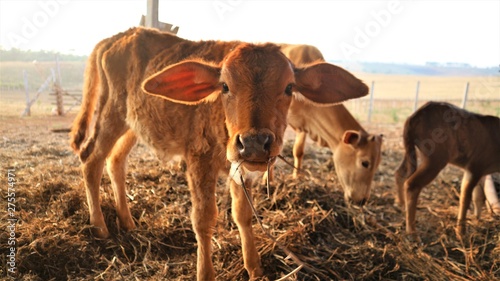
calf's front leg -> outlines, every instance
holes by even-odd
[[[460,199],[459,210],[457,225],[457,235],[461,235],[465,234],[466,218],[467,210],[470,205],[472,195],[474,188],[477,184],[481,177],[474,174],[469,171],[465,171],[464,174],[461,185]]]
[[[241,239],[244,265],[251,279],[253,279],[262,276],[262,270],[260,261],[260,257],[255,246],[254,237],[252,227],[252,212],[251,207],[244,193],[243,189],[244,187],[237,185],[231,178],[230,183],[230,188],[232,200],[232,214],[239,230]],[[245,187],[250,187],[252,183],[250,180],[245,180]],[[249,189],[247,189],[248,194],[251,194]]]
[[[215,195],[215,190],[218,171],[217,166],[210,162],[212,157],[192,157],[187,159],[187,179],[191,195],[192,205],[191,219],[198,246],[197,253],[197,281],[215,280],[215,272],[213,267],[212,258],[211,239],[216,225],[217,213],[217,209]]]

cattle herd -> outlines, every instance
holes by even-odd
[[[74,122],[71,134],[71,146],[80,157],[93,234],[97,237],[106,238],[110,235],[101,210],[99,190],[103,169],[107,169],[112,185],[120,229],[131,230],[135,228],[135,222],[128,207],[125,186],[127,156],[138,140],[144,142],[164,161],[181,154],[186,164],[186,174],[192,202],[191,219],[197,242],[197,280],[214,280],[216,275],[212,264],[211,245],[217,214],[215,187],[220,173],[227,176],[231,167],[241,175],[243,182],[229,176],[228,183],[232,200],[232,213],[240,234],[244,266],[251,279],[262,276],[263,272],[252,229],[252,211],[243,191],[242,182],[249,191],[254,180],[268,170],[272,180],[272,166],[281,152],[285,130],[288,125],[296,131],[296,140],[293,150],[295,167],[301,167],[306,136],[331,149],[336,170],[347,203],[362,205],[370,198],[371,183],[381,159],[383,135],[367,133],[340,102],[368,94],[368,87],[346,70],[325,62],[320,52],[314,47],[306,45],[266,44],[252,44],[241,42],[201,41],[195,42],[150,29],[133,28],[99,42],[89,58],[85,74],[82,107]],[[449,162],[465,170],[461,188],[457,235],[465,233],[465,217],[472,197],[483,198],[473,189],[483,177],[500,170],[500,118],[471,113],[446,103],[428,102],[407,119],[403,134],[405,156],[396,174],[398,203],[406,207],[406,233],[416,235],[415,216],[419,193]],[[476,216],[481,214],[476,206]]]

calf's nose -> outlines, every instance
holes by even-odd
[[[251,133],[241,134],[237,137],[236,141],[236,145],[241,157],[247,160],[254,161],[266,161],[269,157],[271,146],[274,141],[274,135],[269,132],[259,132],[257,133]]]

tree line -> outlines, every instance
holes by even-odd
[[[70,54],[62,54],[54,51],[50,51],[40,50],[41,51],[23,50],[14,48],[6,50],[0,47],[0,61],[34,61],[34,60],[41,61],[53,61],[56,59],[56,55],[59,55],[59,60],[64,61],[85,61],[87,58],[87,56],[82,56]]]

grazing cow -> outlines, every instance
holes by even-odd
[[[413,235],[416,231],[415,219],[418,196],[423,187],[430,183],[448,163],[458,166],[464,170],[464,174],[461,186],[457,230],[459,236],[465,232],[465,225],[466,213],[471,201],[471,197],[474,188],[480,179],[487,174],[500,171],[500,121],[498,117],[475,114],[443,102],[428,102],[407,119],[405,123],[403,137],[405,152],[404,159],[395,174],[398,191],[397,199],[400,205],[406,204],[406,232]],[[420,152],[421,163],[417,166],[416,147]]]
[[[219,171],[228,172],[229,163],[240,163],[244,174],[248,171],[264,171],[269,163],[273,163],[282,148],[287,114],[293,92],[298,91],[310,102],[330,104],[368,94],[366,85],[344,70],[331,64],[320,63],[304,68],[294,67],[275,44],[253,44],[238,42],[205,41],[195,42],[150,29],[134,28],[98,43],[90,57],[85,76],[84,99],[81,110],[74,122],[71,135],[71,145],[80,156],[94,236],[105,238],[109,236],[99,202],[99,187],[105,162],[112,182],[120,227],[125,230],[133,229],[135,225],[126,202],[125,190],[126,158],[138,138],[148,144],[160,158],[167,159],[175,155],[183,156],[187,166],[187,178],[192,200],[191,220],[198,244],[197,280],[214,280],[215,276],[211,258],[211,239],[217,216],[215,189]],[[241,236],[244,265],[251,279],[260,275],[262,271],[252,232],[252,212],[241,187],[231,180],[230,185],[233,215]],[[95,126],[89,136],[89,125],[95,108]]]
[[[381,156],[382,135],[369,135],[342,104],[331,106],[316,106],[304,100],[293,98],[288,114],[288,124],[296,131],[296,137],[293,149],[295,167],[301,169],[306,137],[308,134],[311,139],[332,150],[336,173],[343,188],[346,202],[351,203],[364,204],[369,198],[371,186],[375,172],[380,162]],[[322,54],[316,47],[308,45],[281,45],[282,52],[296,65],[300,66],[324,61]],[[294,177],[298,177],[298,170],[294,170]]]

